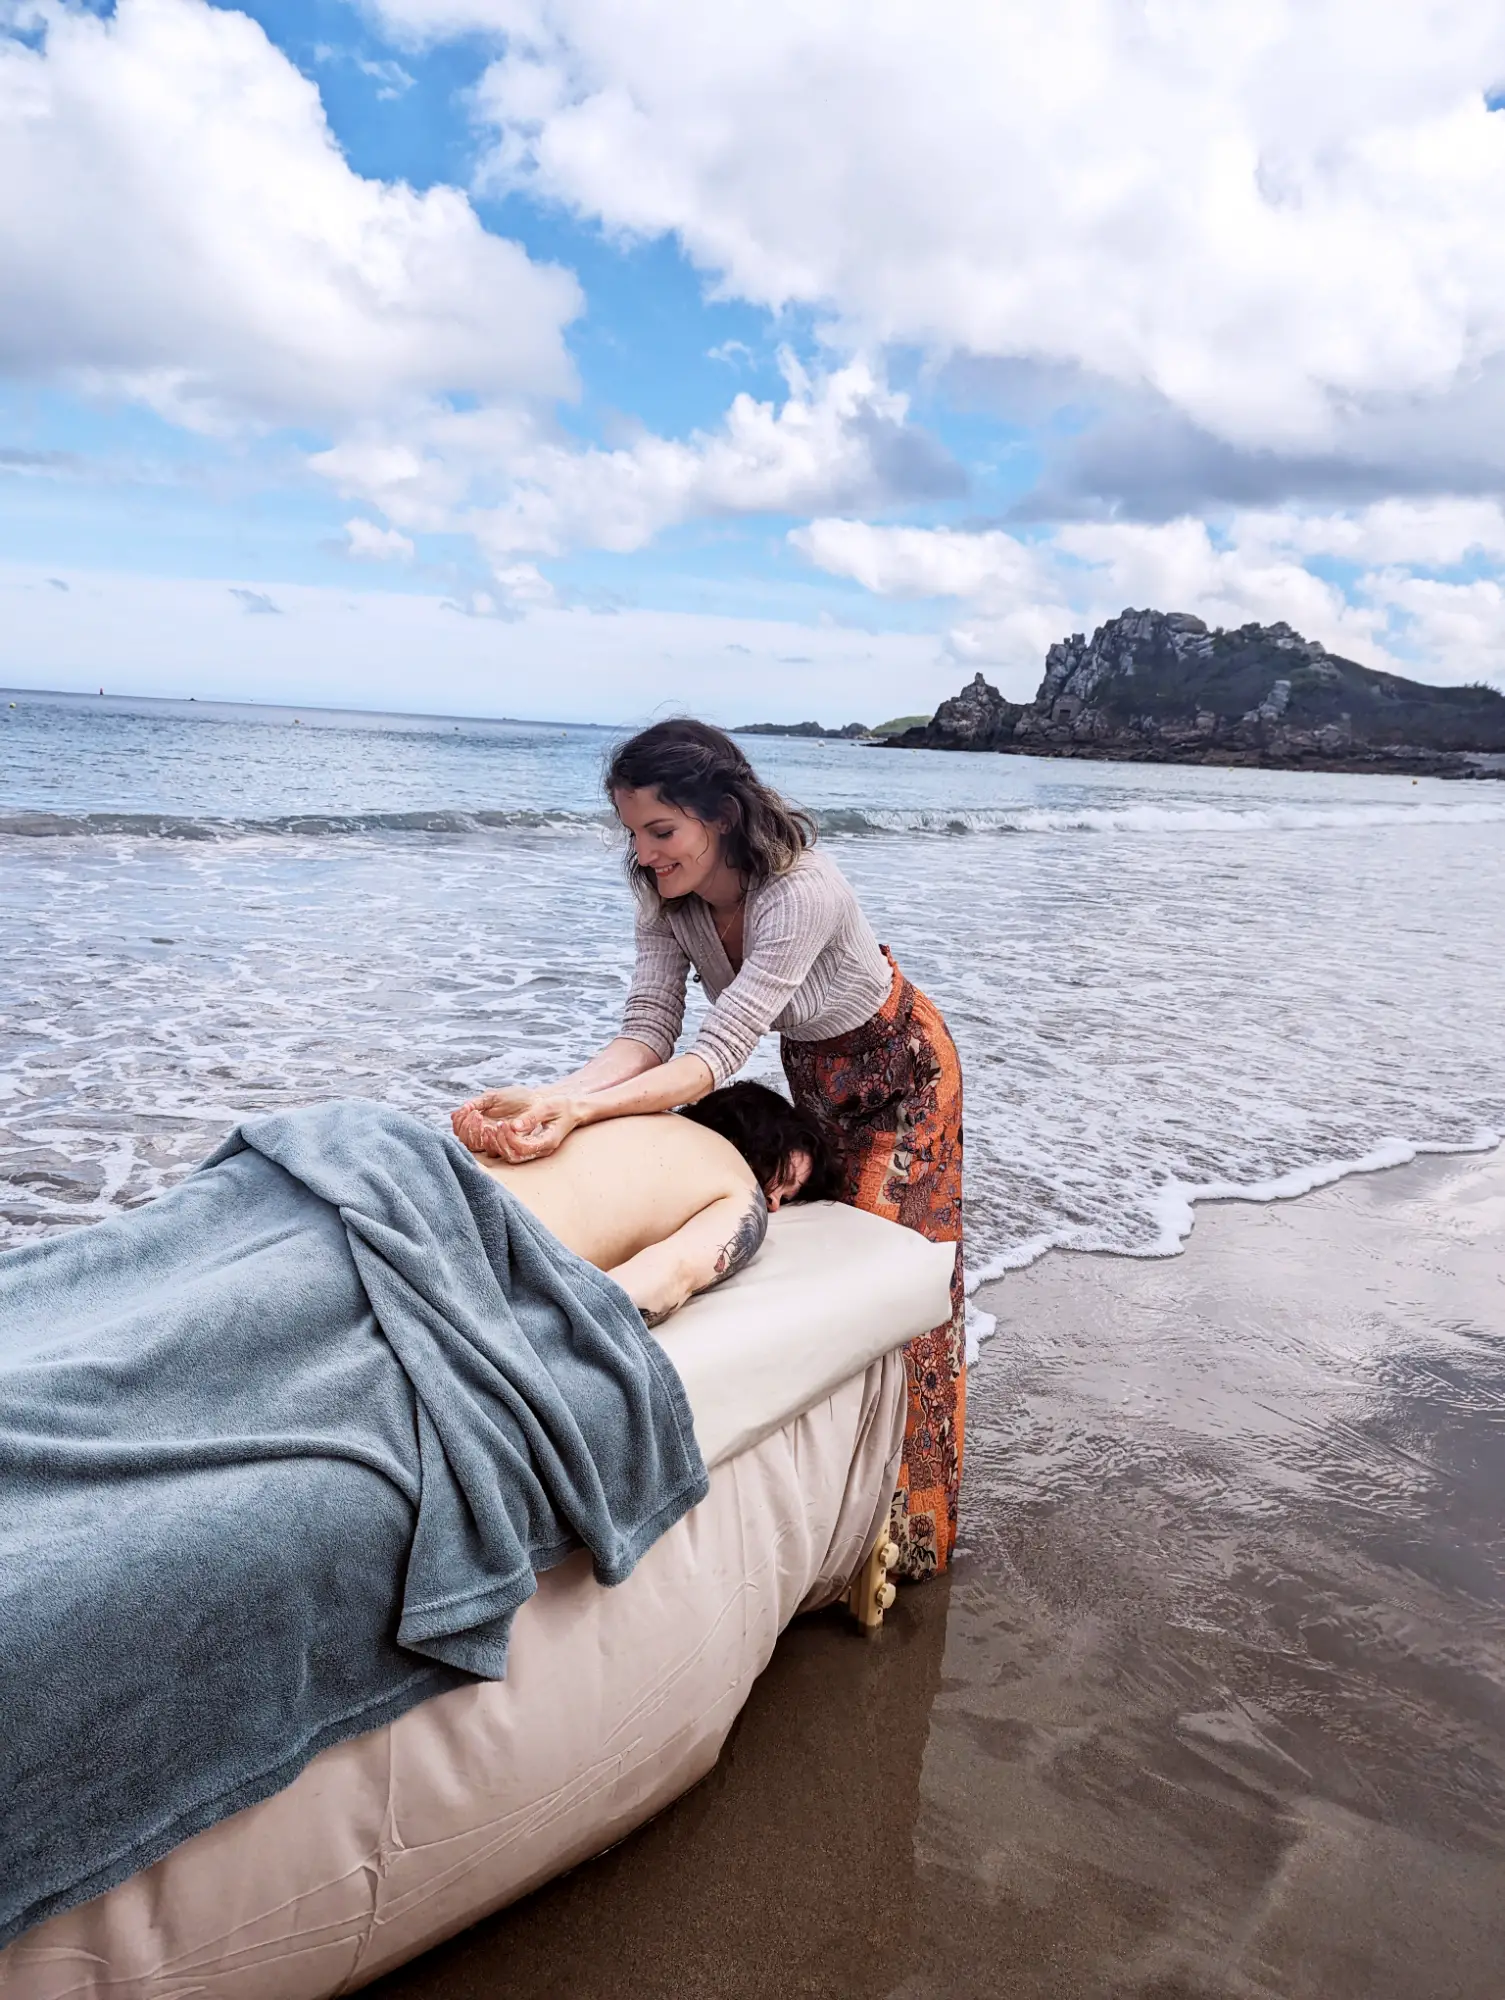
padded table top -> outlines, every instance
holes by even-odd
[[[683,1380],[708,1468],[761,1441],[885,1353],[949,1318],[954,1245],[934,1243],[895,1223],[843,1204],[822,1202],[785,1207],[772,1217],[764,1245],[753,1262],[726,1285],[691,1301],[657,1330],[657,1337]]]

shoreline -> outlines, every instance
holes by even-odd
[[[1119,764],[1302,772],[1331,775],[1427,777],[1453,782],[1505,782],[1505,753],[1494,751],[1429,751],[1419,748],[1414,756],[1377,752],[1371,756],[1342,759],[1203,752],[1180,754],[1151,754],[1136,746],[1117,747],[1099,742],[1048,747],[1032,740],[1027,746],[908,743],[894,739],[880,739],[872,747],[953,755],[1023,757],[1048,761],[1081,761]]]
[[[1161,1218],[1162,1234],[1155,1244],[1141,1249],[1096,1248],[1035,1239],[986,1261],[967,1281],[967,1299],[981,1302],[981,1293],[1055,1255],[1147,1262],[1171,1261],[1185,1254],[1195,1235],[1198,1209],[1234,1205],[1262,1207],[1297,1202],[1354,1178],[1393,1173],[1434,1160],[1475,1159],[1505,1151],[1505,1136],[1482,1127],[1473,1142],[1450,1144],[1393,1139],[1380,1142],[1365,1155],[1337,1162],[1322,1162],[1261,1181],[1194,1184],[1173,1180],[1159,1188],[1153,1202]]]

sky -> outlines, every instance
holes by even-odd
[[[1505,678],[1505,10],[1492,0],[912,0],[289,0],[118,0],[115,6],[0,0],[0,684],[624,722],[682,707],[722,720],[872,721],[929,710],[978,671],[1015,700],[1033,694],[1049,644],[1133,606],[1197,613],[1214,626],[1282,620],[1346,656],[1439,683]]]

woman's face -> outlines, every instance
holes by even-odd
[[[777,1212],[783,1203],[794,1200],[810,1179],[814,1167],[810,1154],[802,1149],[796,1149],[788,1155],[778,1176],[764,1191],[770,1213]]]
[[[632,837],[637,863],[653,874],[660,896],[671,900],[702,891],[718,870],[721,860],[721,836],[719,828],[663,801],[656,787],[618,790],[613,796],[617,817]]]

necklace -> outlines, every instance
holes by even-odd
[[[713,910],[713,926],[716,930],[720,943],[725,951],[729,933],[744,908],[745,891],[735,905],[724,927],[716,922]]]

